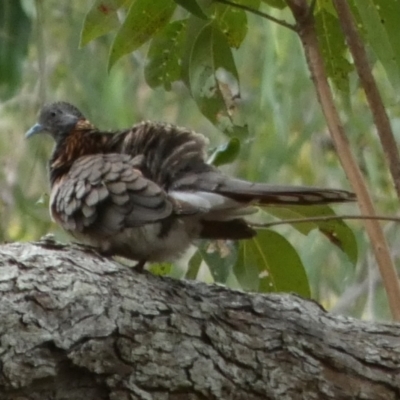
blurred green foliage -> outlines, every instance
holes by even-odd
[[[103,129],[123,128],[143,119],[161,120],[190,127],[210,138],[211,160],[228,172],[247,179],[284,184],[306,184],[320,186],[346,188],[347,183],[336,156],[310,80],[299,41],[295,33],[259,17],[221,5],[215,6],[217,18],[210,23],[206,0],[192,0],[182,9],[183,1],[169,1],[157,24],[146,14],[150,27],[140,23],[128,44],[129,28],[128,17],[137,22],[130,9],[152,2],[124,0],[94,1],[92,7],[77,0],[66,2],[31,0],[3,0],[0,7],[11,7],[20,17],[18,26],[8,24],[12,14],[0,13],[0,128],[1,189],[0,194],[0,237],[2,241],[33,240],[52,231],[60,241],[70,239],[49,220],[46,164],[52,145],[50,138],[37,138],[25,143],[23,133],[35,121],[37,110],[44,101],[67,100],[81,108],[90,119]],[[366,318],[385,319],[389,317],[387,303],[361,223],[351,222],[352,232],[340,223],[325,223],[325,236],[310,226],[283,226],[263,232],[254,240],[241,243],[204,243],[177,265],[152,267],[156,273],[225,283],[233,287],[264,291],[296,291],[304,295],[309,293],[326,307],[345,313]],[[380,212],[387,214],[397,212],[397,203],[387,169],[364,97],[350,63],[341,37],[327,34],[338,27],[335,14],[325,0],[317,1],[316,15],[322,45],[349,139],[372,189]],[[363,1],[353,0],[352,6],[368,43],[371,61],[395,131],[400,125],[400,112],[396,88],[399,66],[388,54],[398,54],[395,42],[372,34],[370,26],[383,11],[382,35],[393,35],[393,9],[362,7]],[[292,20],[282,0],[251,1],[240,0],[240,4],[249,4],[282,19]],[[395,224],[386,223],[386,232],[390,243],[396,243],[399,234]],[[333,229],[350,248],[342,253],[330,235]],[[358,213],[357,206],[343,205],[335,208],[337,213]],[[276,215],[284,219],[303,211],[278,209]],[[219,88],[209,96],[204,96],[204,84],[211,82]],[[271,213],[257,215],[261,221],[271,219]],[[352,262],[356,260],[354,240],[360,250],[355,268]],[[229,140],[210,121],[234,138]],[[10,26],[23,32],[16,34],[10,31]],[[398,265],[397,251],[393,245],[393,254]],[[220,75],[221,68],[231,74]],[[211,43],[208,53],[203,47]]]
[[[2,1],[0,4],[0,92],[0,98],[8,98],[14,94],[20,84],[23,63],[26,56],[31,32],[31,21],[23,10],[19,1]]]

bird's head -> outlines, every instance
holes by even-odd
[[[44,106],[41,110],[39,114],[38,122],[26,132],[25,137],[28,138],[38,133],[49,133],[55,140],[57,142],[70,133],[76,126],[79,121],[83,121],[86,119],[81,112],[74,106],[66,102],[56,102]]]

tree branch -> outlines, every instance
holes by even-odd
[[[255,227],[261,227],[265,228],[280,225],[303,223],[322,222],[326,222],[340,220],[377,220],[393,222],[400,222],[400,217],[376,215],[377,216],[359,215],[316,215],[318,216],[299,218],[293,218],[276,221],[261,223],[251,222],[251,225]]]
[[[400,324],[372,324],[327,314],[316,303],[291,295],[261,295],[229,290],[220,286],[156,277],[146,273],[140,273],[78,247],[67,247],[49,241],[35,244],[11,244],[0,246],[0,366],[0,400],[51,400],[61,398],[65,400],[138,399],[204,400],[208,399],[229,400],[333,399],[396,400],[400,394],[398,371],[400,363]]]
[[[355,25],[347,0],[334,0],[334,4],[338,14],[340,23],[350,50],[362,85],[371,111],[384,152],[389,163],[389,167],[397,194],[400,200],[400,157],[397,143],[394,137],[390,122],[377,86],[369,65],[368,58],[366,52]]]
[[[362,214],[375,216],[376,213],[363,176],[353,155],[337,110],[334,103],[333,96],[328,81],[315,29],[313,16],[309,14],[309,8],[306,0],[286,0],[297,22],[298,30],[317,95],[333,141],[340,160],[348,178],[356,194]],[[365,220],[365,226],[370,239],[388,297],[390,309],[395,320],[400,321],[400,287],[397,275],[383,231],[378,221],[374,220]]]

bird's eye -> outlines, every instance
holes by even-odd
[[[55,118],[56,116],[56,112],[52,111],[50,114],[50,117]]]

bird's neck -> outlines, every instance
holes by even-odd
[[[75,161],[79,158],[88,155],[102,153],[107,142],[109,140],[108,135],[104,134],[105,135],[100,134],[92,128],[87,127],[86,129],[76,129],[65,137],[56,142],[49,164],[50,179],[52,184],[60,177],[68,172]]]

